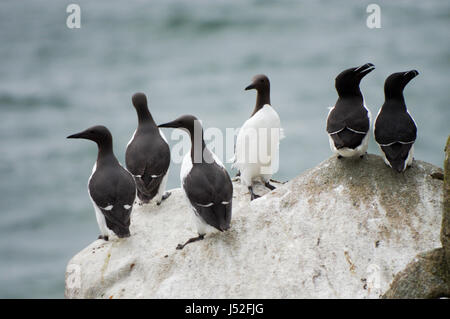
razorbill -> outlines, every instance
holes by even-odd
[[[248,188],[251,196],[251,200],[260,197],[253,192],[253,181],[260,178],[268,189],[272,190],[276,188],[270,184],[270,177],[278,167],[279,157],[279,142],[284,136],[281,128],[280,119],[275,109],[271,106],[270,97],[270,82],[267,76],[263,75],[256,75],[250,85],[245,88],[245,90],[255,89],[257,91],[256,104],[250,118],[243,125],[240,129],[236,139],[235,150],[235,155],[232,161],[234,162],[233,167],[238,169],[242,183]]]
[[[196,217],[197,228],[199,236],[189,239],[186,243],[177,245],[177,249],[183,249],[185,245],[203,239],[206,233],[216,229],[220,231],[224,231],[229,229],[232,215],[232,204],[233,186],[229,175],[224,166],[217,156],[206,147],[203,137],[203,130],[200,121],[195,117],[191,115],[184,115],[173,121],[159,125],[159,127],[174,128],[178,128],[186,130],[189,134],[191,139],[191,151],[184,156],[180,173],[180,177],[181,185]]]
[[[359,86],[362,78],[375,69],[374,64],[368,63],[361,66],[345,70],[338,75],[335,80],[335,85],[338,95],[338,99],[334,107],[331,108],[328,114],[326,131],[328,131],[330,147],[334,153],[338,155],[338,158],[357,156],[363,157],[367,150],[368,146],[370,122],[371,122],[371,111],[365,106],[363,97]]]
[[[128,171],[132,174],[135,180],[137,188],[137,195],[142,203],[147,203],[156,196],[157,205],[161,205],[161,201],[169,197],[170,193],[165,191],[168,175],[168,171],[170,163],[170,150],[165,136],[155,123],[147,105],[147,99],[144,93],[135,93],[132,98],[132,103],[136,110],[138,117],[138,126],[127,146],[125,158]]]
[[[374,127],[374,134],[376,142],[379,144],[385,163],[397,171],[400,172],[404,171],[413,161],[414,144],[417,134],[417,128],[413,119],[407,109],[403,95],[403,91],[406,85],[415,77],[419,74],[417,70],[410,70],[412,71],[393,73],[386,79],[384,88],[385,96],[385,101],[377,116]]]
[[[98,156],[90,177],[88,183],[88,192],[93,204],[96,213],[96,217],[100,230],[100,234],[99,239],[108,240],[111,231],[120,238],[126,237],[130,237],[129,225],[130,227],[130,217],[136,195],[136,188],[134,180],[131,174],[120,165],[113,152],[112,136],[109,130],[103,126],[93,126],[79,133],[68,136],[67,138],[81,138],[91,140],[97,143],[98,147]]]

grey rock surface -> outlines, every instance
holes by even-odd
[[[155,203],[133,208],[130,238],[95,241],[72,258],[67,266],[65,297],[70,298],[378,298],[387,291],[394,277],[418,254],[441,247],[440,234],[443,203],[443,181],[430,176],[442,169],[421,161],[414,161],[411,168],[400,174],[385,165],[381,157],[369,154],[362,159],[338,159],[332,157],[285,184],[275,184],[277,189],[251,202],[248,190],[238,182],[234,182],[232,227],[228,232],[207,235],[204,240],[189,245],[180,251],[174,247],[196,234],[191,212],[181,189],[172,190],[172,196],[158,207]],[[261,194],[268,191],[263,185],[257,185],[256,193]]]

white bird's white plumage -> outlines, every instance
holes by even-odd
[[[360,145],[354,149],[344,147],[346,148],[337,149],[334,144],[334,142],[331,135],[341,132],[344,128],[338,131],[332,133],[328,133],[329,137],[329,142],[331,150],[336,154],[344,157],[348,157],[359,156],[363,155],[367,152],[369,141],[369,136],[370,128],[372,121],[372,115],[369,109],[363,104],[364,108],[366,109],[369,120],[369,130],[366,132],[360,132],[347,127],[346,128],[355,133],[360,134],[366,134],[362,141]],[[328,117],[334,108],[333,107],[329,109]]]
[[[266,104],[250,118],[245,122],[239,131],[236,141],[236,147],[233,168],[237,168],[241,173],[241,180],[247,186],[251,186],[254,179],[260,178],[265,182],[269,181],[273,173],[278,169],[279,153],[279,142],[284,137],[284,133],[281,127],[280,119],[278,114],[272,106]]]

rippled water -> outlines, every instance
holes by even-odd
[[[0,3],[0,173],[0,297],[63,297],[65,266],[71,257],[97,237],[98,229],[86,186],[96,155],[95,145],[86,141],[67,141],[65,136],[95,124],[104,124],[112,131],[116,156],[123,164],[125,147],[136,126],[136,116],[131,104],[131,95],[138,90],[147,93],[152,114],[157,122],[169,121],[182,114],[191,113],[202,119],[205,127],[239,127],[250,114],[255,103],[255,93],[243,91],[255,73],[266,73],[271,79],[272,103],[279,113],[287,136],[282,142],[280,155],[281,167],[275,178],[287,180],[314,166],[331,155],[325,130],[326,109],[335,103],[334,77],[343,69],[369,62],[375,63],[377,69],[363,80],[361,87],[367,105],[375,116],[382,104],[384,79],[392,72],[417,69],[421,72],[405,89],[407,105],[418,126],[415,158],[442,166],[444,141],[450,132],[449,85],[450,52],[448,38],[450,15],[450,1],[376,1],[381,7],[382,29],[368,29],[366,23],[368,1],[329,2],[271,1],[76,1],[81,7],[81,29],[71,30],[66,27],[66,1],[25,1],[5,0]],[[178,187],[179,165],[171,165],[169,187]],[[372,137],[369,152],[379,153]]]

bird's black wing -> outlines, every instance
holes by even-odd
[[[134,177],[138,191],[148,199],[153,198],[157,193],[161,182],[168,170],[170,163],[170,150],[168,144],[158,135],[150,140],[148,139],[136,138],[140,132],[137,132],[134,139],[127,148],[126,153],[126,162],[127,168]]]
[[[192,169],[183,182],[183,187],[191,204],[195,209],[198,215],[208,224],[220,230],[224,230],[228,229],[231,221],[233,185],[230,178],[226,170],[222,167],[215,163],[209,164],[203,163],[194,165]]]
[[[394,143],[388,146],[380,146],[387,159],[393,168],[400,172],[403,170],[405,162],[413,145],[412,143],[408,144]]]
[[[381,145],[387,145],[398,142],[405,144],[412,143],[416,140],[417,134],[417,127],[408,112],[394,112],[382,109],[376,120],[374,133],[376,142]]]
[[[361,100],[347,99],[349,100],[339,99],[334,108],[330,112],[327,119],[327,132],[330,134],[334,134],[346,128],[347,128],[354,132],[358,132],[364,134],[368,132],[370,126],[370,122],[367,109],[363,105],[362,98]]]
[[[101,170],[98,169],[93,175],[89,183],[89,192],[92,199],[100,209],[104,216],[107,226],[112,230],[120,237],[129,233],[130,217],[136,194],[136,187],[132,176],[123,168],[119,165],[118,167]]]

